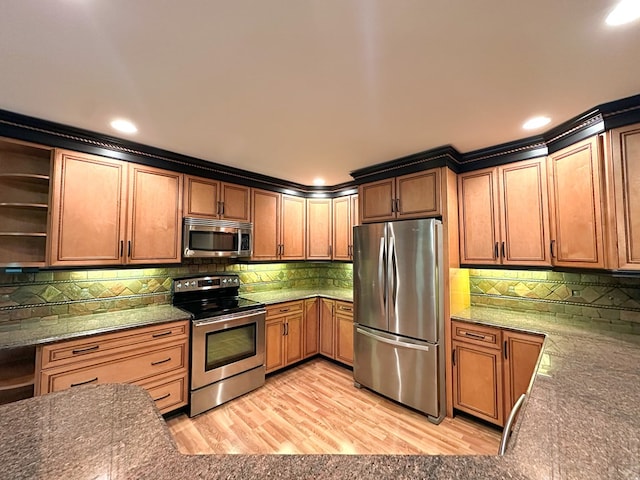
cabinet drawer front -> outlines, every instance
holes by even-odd
[[[269,318],[284,315],[288,315],[292,313],[298,313],[303,311],[303,301],[296,301],[294,302],[288,302],[276,304],[271,306],[267,307],[267,318]]]
[[[93,364],[89,363],[82,367],[71,370],[61,368],[41,372],[40,378],[41,394],[53,392],[85,384],[118,383],[139,383],[153,376],[187,367],[187,342],[182,343],[157,349],[146,349],[137,354],[125,357],[112,357],[110,361],[107,357],[103,363]]]
[[[336,301],[336,314],[339,314],[343,316],[349,316],[353,317],[353,303],[349,302],[340,301]]]
[[[162,380],[140,385],[146,389],[155,402],[157,407],[161,413],[165,413],[187,404],[187,374],[186,372],[176,376],[171,376]]]
[[[171,341],[188,338],[189,326],[188,321],[181,321],[146,327],[141,327],[113,333],[93,336],[77,340],[67,341],[43,346],[41,354],[41,369],[46,369],[63,365],[68,365],[76,362],[102,358],[106,355],[121,353],[137,348],[158,345]]]
[[[452,324],[452,339],[483,346],[490,348],[501,349],[501,329],[469,323],[453,321]]]

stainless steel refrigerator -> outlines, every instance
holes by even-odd
[[[354,306],[355,310],[354,341],[354,379],[357,387],[363,386],[426,414],[433,423],[440,423],[445,415],[443,324],[443,286],[442,223],[434,218],[363,225],[354,227]]]

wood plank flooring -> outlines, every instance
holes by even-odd
[[[459,416],[453,419],[447,418],[439,425],[432,425],[424,416],[386,399],[368,390],[355,388],[351,371],[319,358],[267,378],[265,386],[191,419],[184,413],[168,419],[167,423],[180,451],[187,454],[433,454],[497,454],[501,431]]]

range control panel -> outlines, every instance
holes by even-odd
[[[177,292],[202,291],[214,289],[240,287],[240,281],[238,275],[232,274],[216,275],[197,277],[190,277],[176,278],[173,280],[174,284],[174,291]]]

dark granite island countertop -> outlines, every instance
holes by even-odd
[[[159,480],[181,478],[250,478],[441,479],[475,478],[490,479],[640,479],[640,337],[615,331],[578,328],[543,315],[513,314],[491,309],[472,309],[458,314],[456,318],[527,330],[535,330],[547,334],[540,367],[515,429],[507,454],[503,457],[491,456],[283,455],[208,455],[188,456],[179,454],[167,428],[147,393],[135,386],[113,385],[77,388],[0,407],[0,465],[6,478],[151,478]]]

